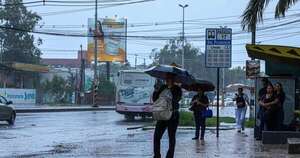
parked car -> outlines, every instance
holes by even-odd
[[[234,106],[235,105],[233,99],[231,98],[224,98],[224,103],[226,107],[230,106]],[[219,104],[220,106],[224,106],[222,102],[222,96],[220,96],[219,100]],[[215,97],[213,102],[213,106],[216,106],[217,104],[217,97]]]
[[[8,125],[13,125],[15,122],[16,117],[16,113],[15,109],[10,105],[13,104],[12,101],[6,101],[8,100],[4,97],[0,95],[0,121],[6,121],[10,124]]]

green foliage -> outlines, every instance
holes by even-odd
[[[71,83],[70,81],[64,79],[64,78],[57,76],[55,76],[51,79],[53,80],[47,80],[41,84],[44,95],[45,102],[50,103],[65,103],[69,102],[73,92],[74,92],[74,87]]]
[[[0,8],[0,20],[1,26],[9,28],[15,28],[13,29],[0,29],[0,39],[2,39],[3,55],[4,61],[9,62],[15,61],[19,62],[30,63],[39,63],[40,59],[41,51],[34,45],[35,39],[33,35],[27,32],[16,30],[18,29],[32,31],[36,25],[42,19],[37,14],[27,10],[25,6],[22,4],[22,0],[11,0],[3,2],[5,3],[15,4],[13,5],[6,5]],[[37,38],[37,45],[42,44],[42,40]]]
[[[255,31],[256,25],[258,23],[263,21],[264,12],[267,7],[269,4],[270,0],[250,0],[242,16],[242,22],[241,22],[243,30],[254,31]],[[277,0],[278,2],[276,6],[275,13],[275,18],[279,18],[283,16],[285,16],[285,14],[290,7],[295,5],[298,1],[299,0]]]
[[[115,91],[115,87],[114,83],[108,80],[104,79],[104,77],[99,77],[101,78],[99,84],[98,89],[98,93],[99,91],[100,95],[109,96],[114,96]]]
[[[179,122],[180,126],[195,126],[193,113],[191,112],[185,112],[181,111],[180,114],[180,120]],[[206,126],[210,127],[214,127],[216,126],[217,118],[215,117],[211,118],[206,119]],[[220,117],[220,123],[235,123],[235,118],[229,117]],[[245,123],[245,126],[249,128],[253,128],[255,123],[253,119],[249,120],[248,119]]]

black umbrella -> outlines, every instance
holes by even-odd
[[[190,84],[183,84],[182,87],[187,90],[190,91],[198,91],[200,89],[204,91],[214,91],[215,87],[213,84],[213,83],[210,82],[205,80],[195,80]]]
[[[175,82],[184,83],[182,84],[187,84],[192,83],[194,79],[193,78],[188,72],[187,70],[175,66],[165,65],[159,65],[152,67],[144,72],[146,73],[153,77],[165,80],[169,75],[174,75]]]

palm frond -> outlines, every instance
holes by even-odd
[[[290,7],[294,5],[299,1],[297,0],[279,0],[276,6],[275,13],[275,18],[277,18],[284,17],[285,15],[285,14]]]
[[[242,23],[241,21],[242,29],[244,30],[251,31],[255,28],[257,23],[262,22],[263,22],[263,13],[265,9],[268,5],[270,1],[271,0],[250,0],[246,8],[241,17],[242,17]]]

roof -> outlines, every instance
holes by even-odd
[[[269,45],[257,45],[247,44],[246,47],[249,57],[254,58],[260,59],[268,61],[277,61],[295,65],[300,65],[300,48],[294,47],[285,46]]]
[[[45,64],[46,65],[58,67],[76,68],[79,68],[80,66],[80,60],[78,59],[54,59],[48,58],[50,59],[41,59],[41,63]]]

